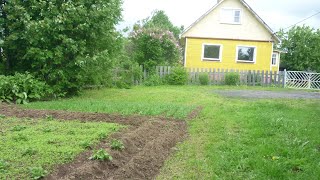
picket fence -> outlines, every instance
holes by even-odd
[[[264,86],[281,87],[285,87],[285,71],[278,71],[272,72],[274,71],[245,70],[225,69],[203,68],[185,68],[189,74],[189,84],[200,84],[199,78],[200,74],[205,73],[209,76],[210,85],[225,85],[225,78],[226,74],[232,72],[239,73],[240,79],[238,83],[239,85],[256,86]],[[156,73],[162,78],[168,75],[171,71],[173,67],[169,66],[156,66]],[[143,72],[143,76],[140,80],[136,81],[136,84],[142,84],[144,80],[148,78],[149,74],[147,70],[141,68]]]

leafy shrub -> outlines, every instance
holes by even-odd
[[[178,67],[174,67],[171,72],[166,78],[167,78],[167,83],[170,85],[185,85],[188,81],[188,74],[184,67],[180,67],[180,66]]]
[[[115,140],[115,139],[111,141],[111,148],[115,150],[123,150],[125,147],[123,143],[124,142],[119,141],[121,140]]]
[[[50,93],[50,88],[43,82],[37,80],[31,75],[27,73],[25,74],[16,73],[14,76],[5,76],[1,75],[0,78],[0,101],[10,102],[14,102],[17,104],[25,104],[30,101],[39,100],[49,95]]]
[[[209,75],[206,73],[201,73],[199,76],[199,80],[201,85],[208,85],[209,83]]]
[[[153,74],[151,75],[150,75],[144,83],[145,86],[158,86],[163,84],[163,80],[161,78],[158,74]]]
[[[230,73],[226,73],[225,78],[225,84],[228,85],[234,85],[232,86],[238,85],[240,80],[240,76],[239,73],[231,72]]]
[[[89,159],[92,160],[98,160],[103,161],[105,160],[112,161],[113,157],[112,159],[112,156],[107,153],[104,149],[101,149],[95,152],[94,153]]]
[[[32,179],[37,180],[42,178],[47,175],[48,172],[41,167],[31,167],[33,168],[29,168],[29,172],[31,176]]]
[[[118,88],[125,89],[129,89],[133,85],[135,80],[140,80],[140,79],[142,76],[142,72],[140,67],[138,63],[131,60],[130,60],[128,56],[124,55],[120,56],[122,57],[118,57],[122,60],[116,63],[115,64],[112,72],[113,76],[112,78],[113,82],[113,85]]]

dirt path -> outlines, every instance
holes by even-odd
[[[212,92],[219,94],[223,96],[230,97],[252,98],[263,99],[281,99],[279,98],[288,99],[320,99],[320,92],[313,92],[293,91],[286,91],[288,92],[282,91],[284,92],[278,91],[272,91],[254,90],[216,90]]]
[[[59,111],[29,110],[21,109],[15,106],[3,105],[0,104],[0,114],[17,117],[42,118],[49,116],[61,120],[69,120],[94,121],[116,123],[126,125],[129,127],[118,133],[113,134],[109,139],[117,138],[124,142],[125,148],[123,151],[117,151],[111,150],[106,140],[98,145],[95,149],[102,148],[106,149],[112,156],[114,160],[111,162],[106,162],[92,161],[88,159],[93,151],[88,151],[81,154],[71,163],[57,166],[56,170],[44,179],[120,179],[154,179],[163,165],[165,160],[174,150],[177,143],[183,141],[187,135],[187,126],[185,121],[169,119],[158,117],[147,117],[137,116],[127,117],[97,113],[83,113]],[[195,118],[202,108],[198,108],[190,114],[189,118]]]

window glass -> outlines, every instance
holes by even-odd
[[[239,46],[238,49],[238,53],[237,51],[238,55],[237,54],[238,59],[236,60],[241,61],[250,61],[254,62],[255,58],[255,47],[251,47]]]
[[[241,20],[241,10],[233,9],[222,9],[221,14],[220,21],[222,22],[220,23],[236,24],[240,24]]]
[[[277,63],[277,54],[275,52],[272,56],[272,65],[276,65]]]
[[[220,58],[220,47],[221,49],[220,45],[204,45],[203,56],[204,59],[206,59],[219,60]]]

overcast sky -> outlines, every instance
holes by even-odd
[[[154,10],[164,10],[174,24],[174,25],[179,26],[184,25],[186,29],[189,26],[213,6],[216,2],[216,0],[124,0],[123,9],[123,22],[118,26],[119,30],[127,26],[132,26],[137,21],[145,18],[151,15]],[[245,0],[268,25],[276,32],[281,28],[285,28],[298,22],[320,11],[320,0]],[[320,28],[320,14],[317,15],[298,25],[306,24],[317,29]]]

